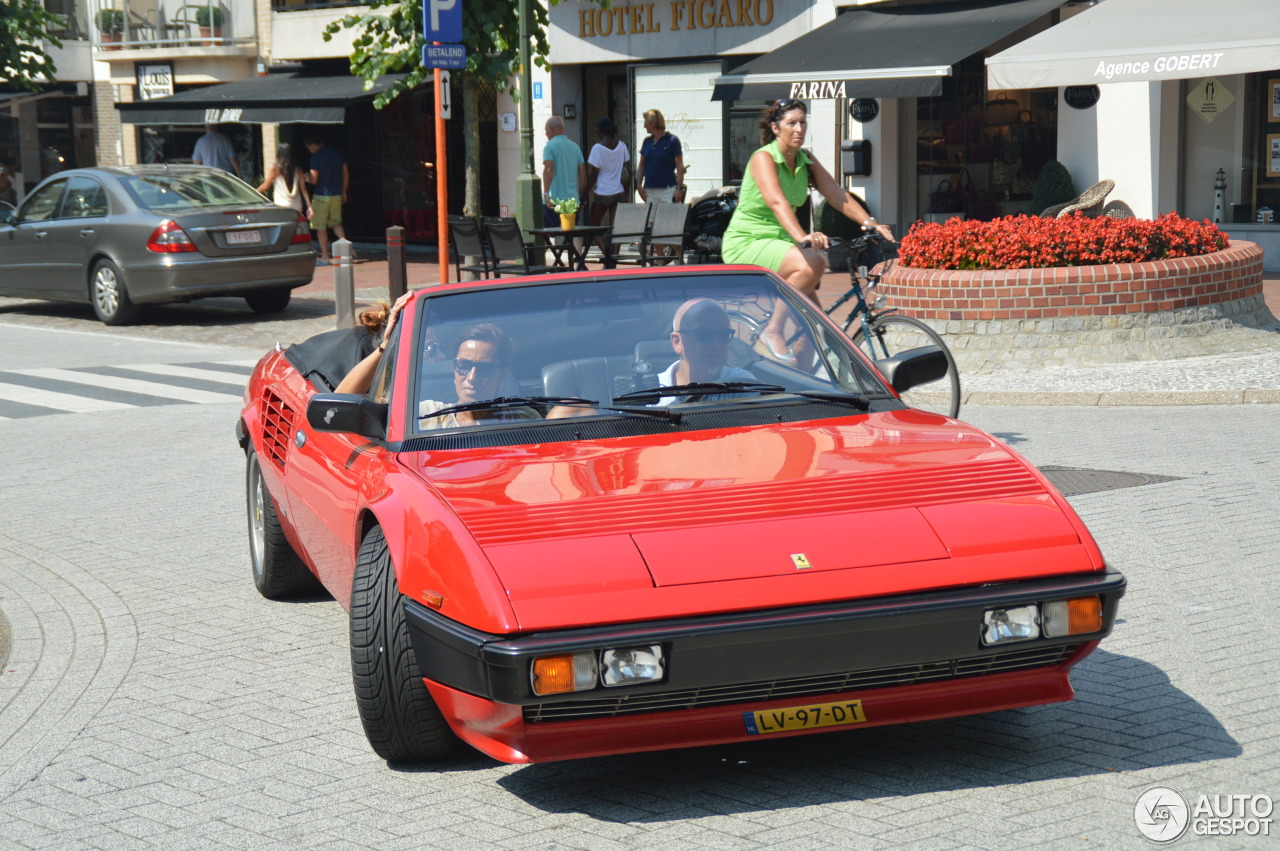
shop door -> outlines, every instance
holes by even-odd
[[[646,135],[643,129],[643,112],[657,108],[664,116],[668,131],[680,139],[686,168],[685,183],[688,188],[685,199],[695,199],[708,191],[724,186],[724,105],[711,99],[712,89],[709,80],[722,73],[723,63],[717,61],[682,65],[642,66],[634,68],[633,88],[634,92],[633,133],[637,155]]]

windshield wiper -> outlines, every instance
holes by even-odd
[[[575,404],[591,406],[599,405],[597,401],[578,397],[520,396],[505,396],[486,400],[448,406],[421,416],[420,419],[424,419],[443,416],[455,413],[489,409],[498,409],[512,407],[522,407],[537,404],[566,405]]]
[[[838,403],[845,403],[864,411],[869,409],[870,401],[867,397],[861,394],[819,390],[796,390],[788,392],[792,395],[800,396]]]
[[[694,382],[684,384],[657,387],[633,391],[614,397],[615,402],[634,402],[642,404],[653,403],[667,397],[692,397],[730,393],[753,393],[758,394],[780,392],[785,392],[785,388],[778,385],[754,382]]]
[[[529,406],[533,404],[579,406],[666,419],[678,424],[681,418],[679,414],[659,408],[636,408],[602,405],[598,401],[581,397],[523,396],[506,396],[478,402],[455,404],[424,415],[419,419],[424,419],[468,411]]]

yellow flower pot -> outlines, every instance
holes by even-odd
[[[568,214],[560,214],[561,230],[570,230],[574,228],[576,220],[576,213],[572,213]]]

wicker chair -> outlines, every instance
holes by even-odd
[[[1125,202],[1118,200],[1114,200],[1107,203],[1101,212],[1101,215],[1119,219],[1136,217],[1136,215],[1131,207]]]
[[[1114,180],[1106,179],[1095,184],[1070,201],[1062,204],[1052,206],[1044,210],[1040,215],[1044,217],[1056,218],[1065,216],[1077,211],[1081,212],[1086,215],[1097,215],[1102,213],[1104,202],[1106,197],[1115,186]]]

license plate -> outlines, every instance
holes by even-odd
[[[260,244],[262,239],[260,230],[246,230],[244,231],[229,231],[225,234],[229,245],[254,244]]]
[[[752,735],[758,735],[866,722],[860,700],[816,704],[743,713],[743,717],[747,732]]]

